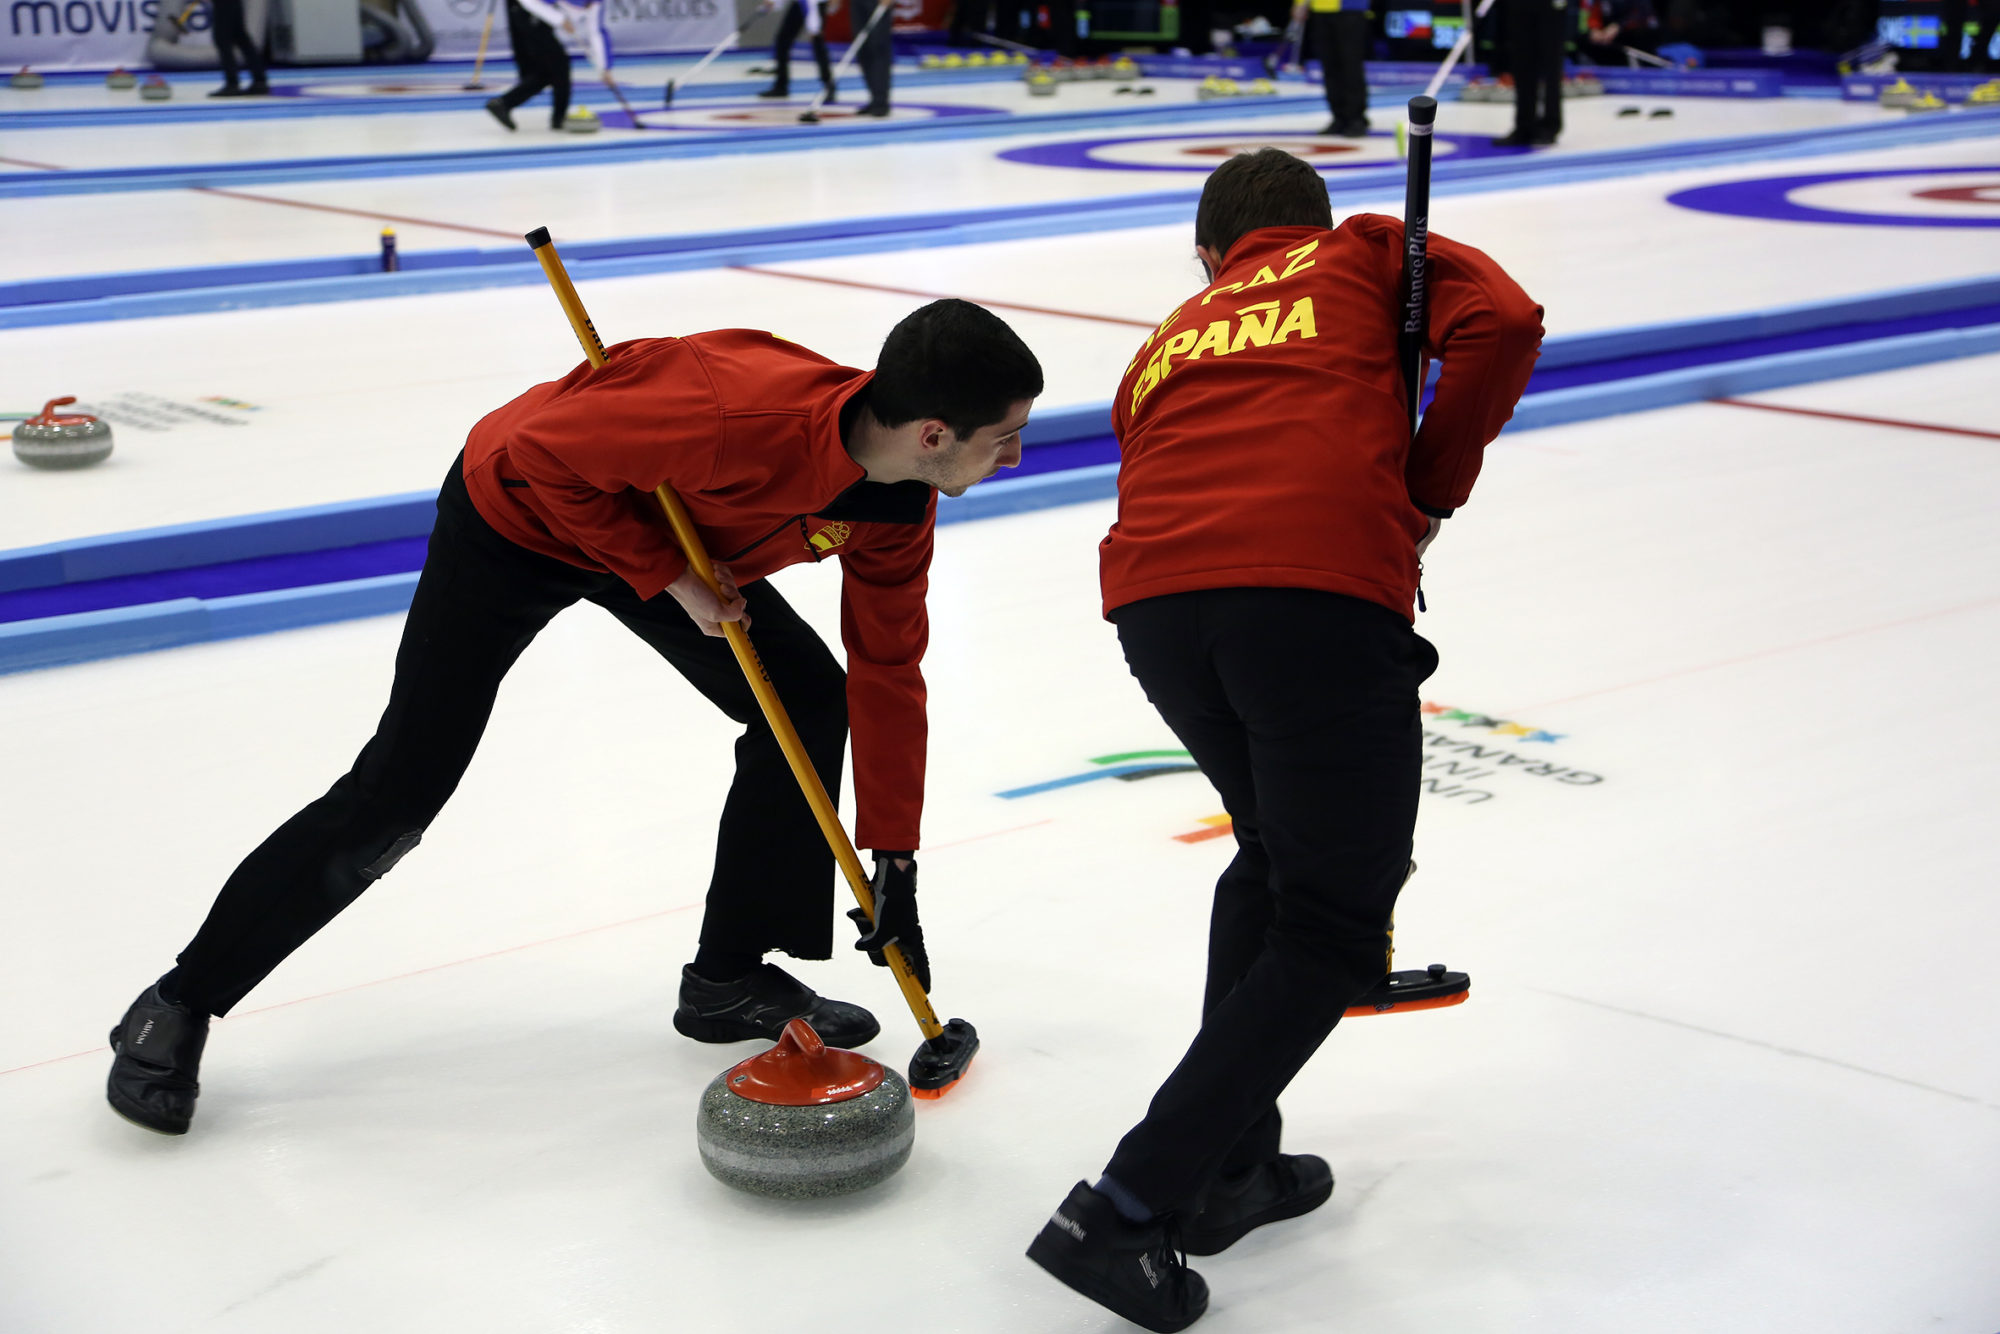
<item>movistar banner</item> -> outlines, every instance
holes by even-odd
[[[207,0],[0,0],[0,68],[146,68],[149,36],[168,28],[175,38],[203,48],[206,60],[166,62],[175,67],[213,62]],[[599,0],[614,54],[702,49],[713,46],[737,26],[733,0]],[[415,7],[436,38],[432,59],[473,59],[490,9],[494,19],[487,57],[509,53],[503,0],[401,0],[401,6]]]

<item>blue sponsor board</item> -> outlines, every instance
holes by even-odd
[[[1882,94],[1903,80],[1920,93],[1934,94],[1946,103],[1965,103],[1974,90],[1990,83],[2000,82],[1988,75],[1917,73],[1913,74],[1849,75],[1842,82],[1842,99],[1848,101],[1877,102]]]
[[[1784,77],[1779,71],[1761,69],[1668,71],[1586,67],[1574,72],[1594,74],[1601,80],[1607,93],[1630,96],[1718,97],[1728,98],[1776,98],[1784,95]]]

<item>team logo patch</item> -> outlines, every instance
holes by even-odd
[[[828,554],[846,542],[852,531],[851,526],[843,522],[832,522],[810,535],[809,544],[820,554]]]

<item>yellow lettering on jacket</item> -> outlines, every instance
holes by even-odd
[[[1158,385],[1171,373],[1173,359],[1179,357],[1190,362],[1207,354],[1222,358],[1245,350],[1283,344],[1295,336],[1302,341],[1318,337],[1312,298],[1304,297],[1293,303],[1280,322],[1279,316],[1284,303],[1275,300],[1253,304],[1234,311],[1236,322],[1227,319],[1214,321],[1201,330],[1185,329],[1176,333],[1153,352],[1132,386],[1129,409],[1133,414]]]
[[[1295,331],[1303,339],[1317,338],[1317,333],[1311,297],[1306,297],[1294,304],[1272,340],[1273,344],[1283,344]]]
[[[1207,351],[1212,351],[1219,355],[1227,354],[1230,349],[1231,321],[1219,320],[1208,324],[1187,356],[1190,361],[1200,358]]]
[[[1205,307],[1216,297],[1227,293],[1231,293],[1241,290],[1245,284],[1239,283],[1232,283],[1212,288],[1202,299],[1202,303]]]
[[[1248,289],[1278,281],[1279,275],[1275,274],[1268,266],[1262,266],[1259,271],[1249,282],[1244,285]]]
[[[1306,268],[1313,267],[1316,262],[1307,258],[1315,252],[1319,244],[1319,240],[1313,240],[1299,248],[1286,252],[1286,257],[1292,261],[1278,277],[1282,280],[1290,277]]]
[[[1231,352],[1241,351],[1246,346],[1264,347],[1270,343],[1278,318],[1281,302],[1274,300],[1240,308],[1235,312],[1241,319]]]

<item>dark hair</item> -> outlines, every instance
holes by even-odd
[[[1195,238],[1197,245],[1209,246],[1222,258],[1244,234],[1263,227],[1310,226],[1331,229],[1333,222],[1328,189],[1317,171],[1302,160],[1280,149],[1268,147],[1230,157],[1208,176],[1196,211]]]
[[[1033,353],[1004,320],[972,302],[944,298],[921,307],[897,323],[884,342],[868,392],[870,409],[885,426],[896,427],[918,419],[939,418],[961,439],[1002,420],[1013,403],[1039,396],[1043,389],[1043,372]]]

